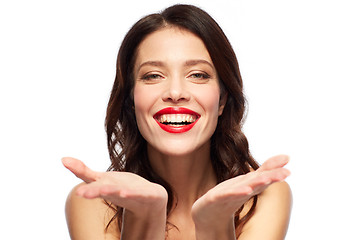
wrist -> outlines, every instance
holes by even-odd
[[[167,214],[167,203],[168,199],[166,190],[159,186],[158,191],[156,190],[152,191],[152,196],[146,196],[145,200],[130,209],[124,208],[122,219],[121,239],[126,240],[136,240],[140,239],[145,240],[152,240],[165,239],[165,235]]]
[[[121,235],[121,239],[126,240],[138,240],[136,239],[150,240],[165,239],[166,219],[166,207],[165,209],[153,212],[145,212],[141,215],[136,214],[128,210],[124,209],[122,219]]]
[[[217,217],[213,219],[215,221],[204,221],[194,220],[196,233],[196,239],[199,240],[214,240],[221,239],[232,240],[236,239],[235,230],[234,220],[233,216],[230,217],[222,219],[218,218]],[[207,219],[210,220],[212,219]]]

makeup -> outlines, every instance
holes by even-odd
[[[181,107],[167,107],[157,112],[153,117],[160,127],[165,131],[171,133],[183,133],[189,131],[196,123],[200,117],[200,114],[197,113],[187,108]]]

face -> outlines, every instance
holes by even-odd
[[[151,149],[167,155],[181,155],[190,154],[195,151],[210,143],[210,139],[216,128],[218,117],[222,114],[223,105],[220,105],[220,89],[216,71],[206,47],[200,38],[188,31],[173,27],[166,27],[151,34],[144,39],[138,48],[134,69],[135,84],[134,89],[134,102],[136,119],[139,130]]]

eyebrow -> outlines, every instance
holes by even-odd
[[[140,69],[144,66],[148,65],[151,66],[164,66],[163,62],[159,61],[147,61],[143,63],[137,68]]]
[[[205,60],[201,59],[197,59],[193,60],[188,60],[185,62],[185,66],[192,66],[200,64],[205,64],[209,66],[214,70],[215,70],[215,67],[209,62]]]
[[[193,60],[189,60],[185,61],[184,66],[194,66],[200,64],[205,64],[209,66],[214,70],[215,70],[215,67],[209,62],[205,60],[201,59],[195,59]],[[147,62],[143,62],[138,68],[139,71],[142,67],[147,65],[152,66],[163,67],[165,65],[164,62],[160,61],[145,61]]]

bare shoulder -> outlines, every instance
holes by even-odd
[[[290,187],[286,182],[279,182],[271,185],[262,193],[259,196],[254,215],[251,218],[245,225],[242,233],[239,239],[241,240],[243,239],[250,240],[254,239],[281,240],[285,238],[290,219],[290,216],[292,204],[292,195]]]
[[[87,199],[77,196],[76,193],[77,188],[86,183],[82,183],[72,188],[74,189],[70,192],[66,202],[65,210],[66,218],[71,239],[76,240],[83,240],[114,239],[120,239],[120,234],[117,228],[117,222],[113,222],[110,226],[106,232],[105,230],[106,226],[115,213],[103,200],[99,198],[93,199]]]

